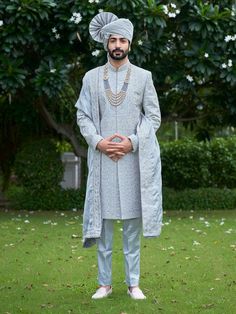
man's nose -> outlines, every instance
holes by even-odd
[[[119,40],[117,40],[116,43],[116,48],[120,48],[121,46],[121,44]]]

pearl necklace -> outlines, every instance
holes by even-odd
[[[107,62],[105,66],[104,65],[104,70],[103,77],[104,83],[105,93],[110,104],[114,106],[118,106],[121,105],[124,100],[125,99],[131,72],[131,65],[129,65],[126,75],[123,85],[121,89],[117,94],[113,93],[110,87],[109,81],[108,64]]]

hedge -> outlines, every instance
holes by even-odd
[[[180,191],[176,191],[169,188],[163,188],[163,206],[164,210],[197,210],[236,209],[236,189],[221,189],[213,188],[191,189]],[[60,189],[54,192],[50,192],[46,191],[38,193],[29,194],[28,189],[16,186],[12,186],[8,191],[7,195],[10,200],[10,206],[15,209],[36,210],[71,210],[75,208],[78,210],[83,210],[85,194],[85,189],[77,190],[70,189],[66,190]]]
[[[27,188],[16,186],[11,186],[7,192],[7,196],[10,201],[10,207],[17,210],[72,210],[74,209],[78,210],[82,210],[84,202],[85,192],[83,189],[79,190],[69,189],[65,190],[58,188],[53,191],[45,190],[46,191],[30,192]]]
[[[236,189],[228,189],[210,188],[192,189],[188,189],[180,191],[177,191],[173,189],[167,188],[163,188],[163,208],[166,210],[217,210],[232,209],[236,209]]]
[[[236,137],[226,138],[227,139],[221,138],[215,139],[210,142],[200,142],[189,140],[161,143],[161,157],[162,163],[163,185],[166,187],[172,188],[180,190],[192,188],[193,189],[205,187],[224,188],[236,188]]]
[[[64,169],[60,156],[54,141],[50,139],[40,139],[35,141],[25,144],[21,150],[16,156],[14,167],[15,173],[20,184],[26,188],[30,189],[30,191],[49,190],[53,191],[58,188],[61,181],[63,177]]]

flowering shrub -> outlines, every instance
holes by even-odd
[[[90,0],[62,1],[42,0],[38,1],[2,0],[0,4],[0,38],[1,44],[0,67],[0,98],[4,101],[12,102],[17,106],[19,99],[30,99],[34,108],[40,104],[48,108],[40,111],[47,112],[46,123],[53,120],[48,118],[49,113],[56,122],[49,125],[70,140],[78,154],[82,151],[75,148],[76,141],[75,114],[74,104],[78,96],[83,75],[88,70],[106,62],[107,56],[102,45],[91,40],[88,29],[89,22],[98,12],[109,11],[120,17],[128,18],[133,22],[135,31],[130,54],[130,61],[151,71],[159,96],[163,119],[181,121],[190,124],[192,128],[204,128],[208,133],[211,126],[236,125],[236,7],[231,0],[218,1],[170,0],[160,2],[153,0]],[[70,131],[64,127],[65,121],[70,124]],[[58,122],[63,124],[58,127]]]

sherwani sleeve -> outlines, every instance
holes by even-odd
[[[91,96],[87,78],[85,74],[84,80],[83,78],[83,83],[79,98],[75,105],[77,109],[77,124],[79,125],[81,134],[82,134],[86,141],[88,145],[92,147],[95,151],[96,149],[97,143],[103,139],[103,138],[97,131],[92,119],[91,104],[92,104],[91,100]]]
[[[150,120],[152,124],[155,131],[156,132],[160,125],[161,121],[161,117],[158,98],[153,82],[151,72],[148,72],[148,73],[145,86],[143,100],[143,108],[146,118]],[[131,141],[133,148],[133,152],[137,151],[138,145],[138,136],[135,134],[133,134],[127,137],[131,140]]]
[[[148,73],[144,94],[143,103],[143,107],[144,113],[147,119],[151,122],[155,132],[159,129],[161,122],[161,116],[158,98],[153,82],[151,72],[148,72]]]

